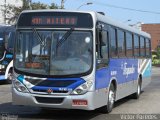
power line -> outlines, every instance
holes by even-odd
[[[150,11],[138,9],[136,9],[124,7],[114,5],[101,3],[97,2],[93,2],[100,5],[101,5],[110,7],[115,8],[127,10],[132,11],[142,12],[154,14],[160,14],[160,12]]]
[[[152,11],[145,10],[139,9],[130,8],[119,6],[108,4],[103,3],[99,2],[94,1],[96,0],[90,0],[94,2],[93,3],[103,6],[111,7],[114,8],[126,10],[140,12],[147,13],[156,14],[160,14],[160,12]],[[79,0],[81,1],[83,0]]]

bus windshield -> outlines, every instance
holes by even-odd
[[[15,61],[15,68],[20,71],[38,75],[69,75],[82,74],[87,72],[91,69],[92,63],[92,58],[93,54],[92,49],[92,33],[89,31],[73,31],[71,32],[64,30],[45,31],[41,30],[27,30],[24,31],[20,30],[22,31],[18,31],[16,40]]]

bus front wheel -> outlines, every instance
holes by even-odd
[[[115,98],[116,94],[115,87],[113,84],[111,84],[109,89],[108,96],[108,100],[107,105],[102,107],[101,109],[100,107],[100,111],[103,113],[110,113],[112,110],[114,106]]]

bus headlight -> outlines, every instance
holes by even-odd
[[[79,86],[75,89],[73,91],[71,94],[74,95],[81,95],[86,93],[86,91],[87,93],[90,87],[91,87],[93,83],[90,81],[88,81],[83,84]]]
[[[17,80],[13,80],[13,84],[17,91],[26,93],[29,92],[25,86],[19,81]]]

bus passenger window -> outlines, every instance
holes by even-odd
[[[145,44],[145,39],[142,37],[140,37],[140,55],[141,57],[145,57],[145,45],[144,42]]]
[[[118,35],[117,33],[118,39],[118,56],[120,57],[124,57],[125,55],[125,45],[124,32],[121,30],[119,30],[117,31]]]
[[[110,31],[111,35],[111,41],[110,39],[111,51],[110,49],[111,55],[112,57],[116,57],[117,56],[117,52],[116,39],[116,30],[113,28],[111,28],[111,33]]]
[[[6,34],[5,37],[5,48],[8,52],[13,53],[13,48],[15,36],[15,33],[14,32],[10,32]]]
[[[135,57],[139,57],[139,37],[136,35],[134,35],[134,55]]]
[[[0,38],[0,50],[1,48],[0,53],[0,59],[3,57],[5,48],[3,44],[4,44],[4,42],[3,38]]]
[[[132,57],[133,55],[133,49],[132,38],[132,34],[128,32],[126,34],[126,53],[127,57]]]
[[[150,57],[150,40],[148,39],[146,39],[146,56],[149,57]]]
[[[101,55],[102,59],[108,59],[108,43],[107,45],[108,39],[108,32],[106,31],[102,31],[99,35],[101,36],[99,36],[101,40],[100,41],[101,51]]]

